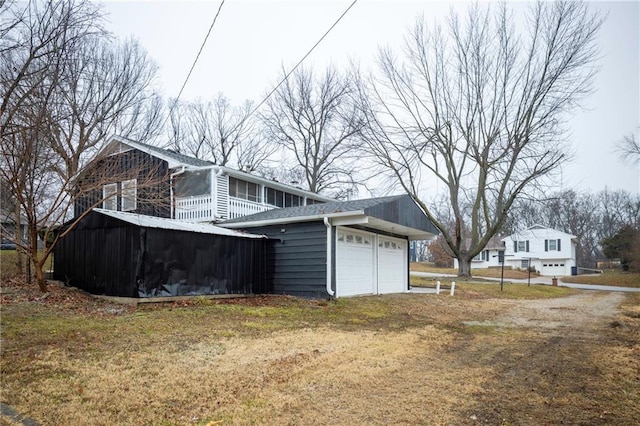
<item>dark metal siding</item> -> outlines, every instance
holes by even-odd
[[[327,259],[326,254],[327,242],[326,238],[327,230],[322,220],[315,222],[309,222],[259,227],[247,229],[248,232],[266,235],[272,239],[267,255],[267,278],[272,285],[273,293],[305,297],[325,298],[329,296],[326,291],[326,267]]]
[[[409,196],[405,196],[388,203],[382,203],[365,209],[364,214],[370,216],[390,222],[436,234],[440,233],[437,229]]]
[[[118,183],[118,191],[121,191],[121,181],[136,178],[138,182],[137,209],[129,212],[159,217],[169,218],[171,214],[170,195],[170,173],[167,162],[138,150],[131,150],[119,154],[110,156],[89,166],[78,179],[77,187],[89,188],[74,199],[74,214],[76,218],[93,207],[102,207],[101,201],[103,197],[102,188],[105,184]],[[118,210],[121,210],[121,200],[118,196]]]
[[[145,297],[216,294],[255,294],[272,292],[266,281],[267,256],[266,251],[267,240],[242,238],[162,229],[138,227],[92,211],[67,235],[61,239],[55,249],[54,260],[54,278],[94,294],[127,297]]]

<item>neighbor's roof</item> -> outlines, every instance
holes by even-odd
[[[209,234],[247,238],[266,238],[265,236],[246,233],[223,228],[214,225],[186,222],[173,219],[162,218],[125,212],[101,209],[96,207],[93,211],[122,221],[142,227],[183,231]]]

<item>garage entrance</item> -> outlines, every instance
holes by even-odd
[[[408,271],[407,260],[408,241],[344,227],[337,227],[336,236],[336,295],[340,297],[364,294],[382,294],[403,292],[407,290],[407,275]]]

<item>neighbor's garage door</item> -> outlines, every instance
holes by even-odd
[[[375,292],[374,273],[374,246],[375,236],[374,234],[338,227],[336,241],[336,296],[340,297],[364,294],[371,294]]]
[[[556,275],[558,276],[567,275],[566,271],[565,262],[564,260],[544,260],[542,263],[542,267],[541,274],[547,276]]]
[[[387,293],[395,293],[402,292],[407,290],[407,242],[403,240],[389,237],[378,236],[378,293],[382,294]]]

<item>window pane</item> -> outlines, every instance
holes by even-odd
[[[229,177],[229,195],[233,197],[237,197],[237,179],[233,178],[234,177]]]
[[[136,200],[137,196],[136,186],[137,182],[135,178],[131,180],[123,181],[122,184],[122,192],[121,190],[122,198],[121,200],[122,204],[122,211],[129,211],[137,209],[137,204]]]
[[[524,241],[518,241],[518,251],[526,251],[526,242]]]
[[[103,186],[103,201],[102,205],[104,209],[111,210],[117,210],[117,184],[108,184]]]
[[[556,251],[557,249],[556,245],[557,241],[555,239],[553,240],[548,240],[548,245],[549,251]]]

